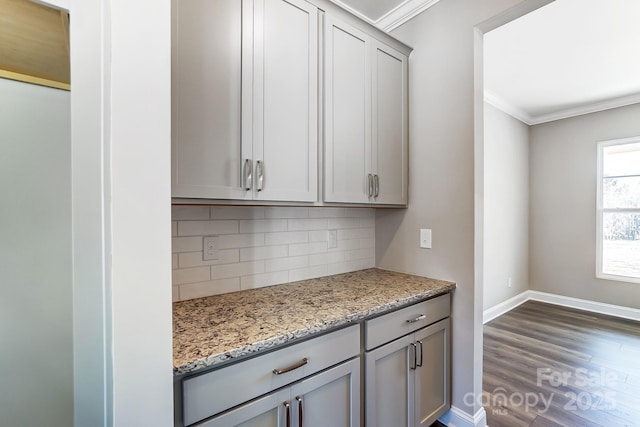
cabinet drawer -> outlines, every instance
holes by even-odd
[[[365,321],[365,343],[366,351],[374,348],[449,316],[450,314],[450,293],[440,296],[370,320]]]
[[[189,425],[211,416],[334,365],[359,354],[360,344],[359,325],[355,325],[241,362],[205,374],[183,379],[183,406],[184,424]],[[273,370],[282,370],[299,364],[306,357],[308,362],[296,369],[278,375],[274,374]]]

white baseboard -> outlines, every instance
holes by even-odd
[[[610,304],[542,292],[536,291],[528,290],[506,301],[488,309],[483,312],[483,324],[509,311],[527,301],[532,300],[593,312],[631,320],[640,321],[640,309],[633,308]]]
[[[485,409],[481,407],[473,416],[452,405],[449,411],[442,416],[439,421],[449,427],[486,427],[486,414]]]
[[[511,298],[488,309],[483,312],[483,324],[484,324],[515,308],[530,299],[529,294],[529,290],[522,293]]]

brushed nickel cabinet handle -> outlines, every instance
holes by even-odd
[[[291,427],[290,407],[290,405],[288,401],[284,401],[283,404],[285,408],[286,414],[286,427]]]
[[[423,344],[422,340],[418,340],[417,342],[419,345],[419,353],[420,351],[419,362],[415,364],[418,367],[422,367],[423,365]]]
[[[372,174],[368,174],[368,196],[370,199],[373,195],[374,185],[373,180],[373,176]]]
[[[417,347],[416,343],[411,343],[409,348],[410,352],[409,356],[410,358],[410,369],[414,371],[417,367]]]
[[[252,167],[251,160],[249,159],[245,159],[244,166],[244,185],[245,191],[249,191],[251,190],[252,182]]]
[[[379,177],[376,173],[374,176],[374,197],[378,198],[377,197],[379,196]]]
[[[299,426],[297,427],[303,427],[303,402],[302,397],[298,396],[295,398],[298,403],[298,422]]]
[[[422,314],[420,315],[414,319],[406,320],[407,323],[413,323],[426,319],[426,315],[424,314]]]
[[[309,358],[305,357],[299,362],[295,364],[285,368],[281,369],[273,369],[273,371],[272,371],[274,375],[279,375],[292,371],[301,367],[307,364],[309,360]]]
[[[260,192],[261,191],[263,190],[264,180],[264,171],[263,162],[259,160],[256,163],[256,174],[257,178],[256,191]]]

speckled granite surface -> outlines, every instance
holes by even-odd
[[[341,326],[415,302],[449,292],[455,288],[455,283],[376,269],[370,269],[350,273],[179,302],[173,303],[173,335],[174,375],[187,373],[231,359],[244,356],[268,349],[305,337]]]

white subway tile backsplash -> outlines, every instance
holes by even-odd
[[[245,261],[260,260],[276,258],[280,258],[288,256],[288,247],[285,245],[278,246],[270,246],[250,248],[240,248],[240,260]]]
[[[246,276],[241,277],[241,290],[257,288],[278,284],[285,283],[289,281],[289,271],[283,271],[281,272],[276,272]]]
[[[172,280],[174,285],[178,285],[199,282],[210,280],[210,267],[197,267],[195,268],[178,269],[172,271],[173,276]]]
[[[300,231],[323,230],[327,229],[328,219],[319,218],[321,219],[288,219],[288,231]]]
[[[192,237],[176,237],[172,238],[172,253],[188,252],[203,251],[203,238],[200,236],[194,236]]]
[[[318,266],[310,267],[301,269],[297,269],[289,271],[289,281],[291,282],[310,279],[319,277],[326,276],[328,271],[328,265],[320,265]]]
[[[179,292],[179,287],[177,286],[173,286],[172,289],[172,301],[175,302],[180,301]]]
[[[265,218],[291,219],[296,218],[309,218],[309,208],[303,207],[266,207],[265,210]]]
[[[226,264],[214,266],[211,266],[211,278],[220,279],[250,275],[265,273],[265,261],[257,261],[255,262],[245,262],[230,264]]]
[[[260,233],[250,234],[238,234],[224,235],[218,236],[218,245],[219,249],[238,248],[248,247],[263,246],[265,245],[265,234]]]
[[[240,262],[239,249],[226,249],[224,250],[219,250],[217,254],[219,259],[213,260],[203,260],[203,252],[190,252],[178,254],[178,263],[180,269],[201,266],[205,266]]]
[[[290,257],[273,259],[265,261],[266,272],[281,271],[304,268],[309,265],[309,256],[299,256],[297,257]]]
[[[210,218],[209,207],[205,206],[172,206],[172,218],[174,221],[187,220],[207,220]]]
[[[328,230],[318,230],[316,231],[309,231],[309,241],[312,242],[317,242],[328,241]]]
[[[180,300],[185,300],[220,294],[238,291],[241,290],[240,283],[240,278],[229,278],[227,279],[215,280],[204,282],[188,284],[179,286],[179,292]]]
[[[375,210],[371,208],[312,207],[176,206],[173,208],[172,229],[173,300],[182,300],[290,282],[373,267],[375,263]],[[216,235],[218,259],[204,262],[202,248],[203,236]],[[329,232],[332,228],[337,230],[337,248],[328,249]]]
[[[281,220],[240,220],[240,233],[252,233],[275,232],[279,232],[286,231],[287,225],[286,220],[279,219]]]
[[[234,219],[238,220],[245,219],[265,219],[264,207],[232,206],[215,206],[210,208],[210,218],[216,220],[221,220]]]
[[[200,236],[224,234],[231,234],[238,233],[239,225],[239,221],[231,220],[224,220],[218,221],[213,220],[209,221],[178,221],[178,236]]]
[[[350,209],[332,207],[321,208],[311,209],[309,212],[309,218],[327,218],[346,217],[345,212]]]
[[[375,235],[374,228],[360,228],[356,229],[343,229],[337,230],[337,234],[338,240],[361,239],[366,238],[370,238]]]
[[[265,244],[268,245],[293,244],[294,243],[305,243],[309,241],[309,232],[303,231],[301,232],[289,232],[269,233],[265,235]]]
[[[359,228],[362,220],[362,218],[330,218],[328,221],[328,229],[340,229]]]
[[[325,252],[327,251],[327,242],[315,242],[311,243],[295,244],[289,245],[289,256],[296,256],[313,254]]]

